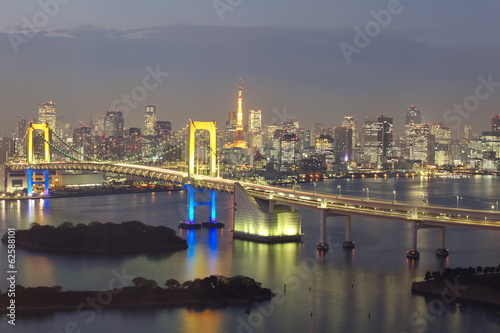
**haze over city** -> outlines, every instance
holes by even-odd
[[[2,121],[0,130],[9,135],[14,130],[17,116],[36,119],[38,102],[49,101],[57,102],[58,116],[75,125],[80,120],[86,123],[91,115],[103,114],[117,104],[112,103],[142,84],[149,68],[170,74],[131,109],[126,119],[127,126],[142,126],[144,105],[156,103],[159,118],[171,120],[175,129],[181,127],[190,119],[226,121],[228,112],[235,111],[235,93],[239,78],[243,77],[245,113],[248,109],[262,109],[264,123],[275,116],[273,109],[296,114],[304,127],[309,128],[312,122],[322,122],[325,127],[339,126],[344,115],[351,115],[360,120],[367,116],[383,114],[394,117],[396,133],[402,131],[405,110],[414,103],[421,109],[423,122],[446,121],[444,113],[475,93],[479,76],[500,82],[497,14],[499,4],[490,0],[479,5],[464,1],[438,3],[427,1],[362,1],[320,1],[310,4],[299,1],[218,1],[154,1],[132,2],[117,1],[97,2],[57,1],[17,1],[2,5],[0,32],[0,56],[2,79],[0,92]],[[500,92],[492,91],[467,117],[459,116],[477,132],[488,130],[491,116],[499,113]],[[365,32],[372,27],[367,45],[356,43],[357,31]],[[358,49],[347,58],[340,45],[346,43]],[[379,13],[392,8],[393,14],[388,18]],[[376,17],[382,20],[377,31]]]

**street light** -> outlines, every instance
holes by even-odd
[[[457,210],[459,207],[459,200],[463,198],[459,196],[456,196],[457,204]]]
[[[395,191],[394,189],[393,194],[394,200],[393,198],[395,204],[396,202],[396,189]]]
[[[313,182],[314,190],[314,194],[316,194],[316,184],[317,186],[316,182]]]
[[[341,196],[341,185],[338,185],[337,188],[339,191],[339,196]]]

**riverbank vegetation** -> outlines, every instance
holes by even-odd
[[[167,280],[162,287],[155,281],[141,277],[137,277],[132,280],[133,285],[107,291],[63,291],[61,286],[45,287],[24,287],[17,284],[15,293],[17,310],[68,309],[75,309],[82,311],[96,307],[146,306],[159,305],[186,306],[195,305],[213,305],[217,306],[238,305],[246,306],[249,302],[257,301],[270,300],[274,295],[269,288],[263,288],[260,283],[249,277],[241,276],[228,277],[212,275],[205,278],[181,283],[173,279]],[[7,293],[0,293],[0,309],[5,312],[9,301]]]
[[[482,267],[482,266],[463,268],[459,267],[455,268],[447,268],[442,271],[427,271],[424,278],[425,281],[412,283],[412,291],[416,293],[427,295],[434,295],[442,297],[474,301],[500,306],[500,265],[496,266],[490,266]]]
[[[93,222],[86,224],[80,223],[76,225],[66,221],[57,227],[32,223],[30,229],[16,231],[16,246],[36,250],[76,253],[127,253],[153,251],[184,249],[188,248],[186,240],[176,235],[173,229],[162,226],[150,226],[138,221],[129,221],[120,223],[106,222],[108,223]],[[2,236],[2,242],[7,243],[7,233]]]

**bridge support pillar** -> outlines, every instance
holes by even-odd
[[[32,169],[26,169],[27,179],[27,196],[29,197],[33,196],[33,186],[36,184],[43,184],[44,188],[43,196],[49,196],[49,192],[50,180],[49,171],[47,170],[42,171],[37,173],[42,173],[44,178],[43,181],[37,181],[33,180],[34,175],[36,177],[37,172]]]
[[[351,216],[349,215],[346,216],[345,235],[345,240],[343,243],[343,248],[353,248],[355,247],[355,243],[352,241],[351,234]]]
[[[449,248],[448,250],[445,246],[445,227],[440,227],[440,247],[435,251],[436,255],[441,256],[448,256],[449,254]]]
[[[235,213],[234,218],[233,237],[237,239],[242,239],[267,243],[294,242],[300,242],[302,237],[301,228],[301,213],[291,206],[280,202],[278,198],[274,199],[271,193],[267,199],[256,198],[251,196],[239,183],[235,183],[234,188]]]
[[[411,221],[410,238],[410,250],[406,253],[407,258],[414,259],[418,259],[419,257],[419,252],[417,249],[417,235],[418,225],[417,221]]]
[[[322,209],[320,215],[321,213],[320,228],[320,237],[319,241],[316,245],[318,250],[327,250],[329,249],[329,245],[326,240],[326,225],[328,216],[328,212],[326,209]]]
[[[193,188],[191,184],[187,184],[186,189],[188,193],[188,221],[179,223],[179,228],[188,229],[198,229],[202,227],[200,226],[211,228],[220,228],[224,226],[224,224],[216,221],[216,191],[210,191],[210,201],[195,201],[195,193],[197,190]],[[210,210],[210,216],[209,221],[205,222],[201,224],[195,222],[195,208],[200,205],[205,205],[209,206]]]

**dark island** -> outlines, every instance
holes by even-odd
[[[98,307],[99,309],[112,307],[147,306],[221,306],[234,305],[245,306],[255,301],[270,300],[274,295],[270,289],[262,287],[260,283],[248,277],[242,276],[226,277],[213,275],[202,279],[180,283],[173,279],[166,280],[165,288],[160,287],[156,281],[138,277],[132,280],[133,286],[126,286],[122,288],[104,291],[62,291],[62,287],[58,286],[50,287],[24,287],[19,285],[15,286],[15,302],[16,310],[44,310],[71,309],[83,314],[87,310]],[[9,298],[7,293],[0,293],[0,312],[8,311]]]
[[[444,271],[426,272],[424,279],[426,281],[416,282],[412,282],[412,292],[417,294],[428,295],[435,297],[440,297],[448,303],[458,300],[474,301],[492,305],[500,306],[500,265],[496,267],[492,266],[482,267],[483,266],[463,268],[459,267],[455,268],[446,268]]]
[[[52,251],[70,253],[83,253],[87,254],[98,253],[125,253],[185,249],[188,247],[185,239],[178,237],[173,229],[162,226],[150,226],[138,221],[129,221],[120,223],[106,222],[108,223],[92,222],[87,225],[82,223],[75,225],[67,221],[57,227],[32,223],[30,230],[16,230],[16,246],[34,250]],[[2,237],[2,242],[7,243],[7,232]]]

